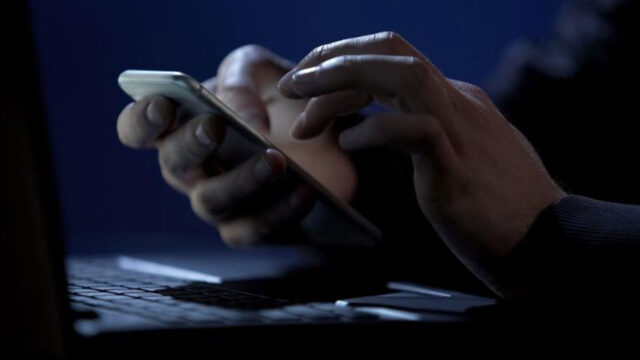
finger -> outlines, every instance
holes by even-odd
[[[279,56],[273,52],[259,45],[249,44],[240,47],[229,53],[221,63],[219,68],[219,72],[226,71],[225,67],[235,64],[250,64],[253,66],[264,66],[276,69],[281,75],[296,66],[293,62]]]
[[[461,178],[461,169],[457,150],[460,142],[449,136],[439,120],[431,116],[422,114],[380,113],[366,119],[357,125],[343,132],[339,138],[340,145],[345,149],[352,150],[386,145],[399,148],[411,154],[415,179],[420,179],[415,188],[417,198],[421,200],[421,209],[426,214],[432,210],[426,204],[452,200],[452,196],[458,196],[460,188],[452,193],[450,183],[451,176]],[[435,188],[443,190],[434,192],[430,190]]]
[[[416,57],[406,56],[374,55],[346,55],[330,59],[317,66],[298,71],[292,77],[291,84],[294,91],[304,97],[311,97],[347,89],[353,89],[377,95],[391,97],[398,97],[399,103],[397,107],[408,107],[407,110],[415,111],[424,108],[425,101],[432,106],[439,106],[447,100],[444,90],[452,86],[440,75],[438,71]],[[425,97],[425,90],[429,96]]]
[[[229,219],[219,224],[218,229],[223,240],[228,245],[233,247],[253,245],[266,240],[272,235],[278,233],[278,230],[283,229],[289,226],[293,226],[304,218],[311,210],[315,201],[315,195],[312,189],[308,186],[301,186],[297,190],[280,200],[273,206],[250,215]]]
[[[318,66],[299,71],[292,77],[292,87],[300,96],[311,97],[318,96],[342,90],[351,89],[371,94],[375,96],[391,99],[391,105],[398,110],[405,112],[428,113],[439,118],[452,118],[452,108],[449,93],[452,85],[430,66],[416,57],[377,55],[348,55],[334,58],[323,63]],[[314,123],[311,125],[322,128],[328,125],[327,119],[323,119],[321,124]],[[296,123],[294,127],[303,126]],[[301,133],[307,132],[302,128]]]
[[[338,116],[350,114],[355,112],[363,108],[370,102],[371,98],[370,94],[352,90],[345,90],[313,98],[308,102],[305,109],[294,123],[294,125],[291,129],[291,135],[296,138],[301,139],[309,138],[320,134],[326,125],[330,123]]]
[[[420,114],[380,113],[367,118],[357,125],[342,132],[339,138],[340,146],[347,150],[354,150],[387,145],[402,149],[413,154],[426,154],[444,163],[453,163],[455,152],[450,139],[438,120],[432,116]]]
[[[291,89],[289,85],[292,75],[297,71],[318,65],[323,62],[338,56],[345,55],[379,54],[382,55],[401,55],[418,57],[428,61],[425,57],[403,38],[399,35],[393,32],[386,31],[374,34],[342,40],[317,47],[304,57],[296,67],[283,76],[278,84],[279,88],[284,95],[290,97],[296,97],[296,93]]]
[[[176,108],[174,104],[166,98],[159,96],[152,96],[128,105],[120,114],[117,121],[117,130],[120,141],[127,146],[134,148],[145,148],[152,147],[157,139],[168,129],[169,129],[174,121],[176,114]]]
[[[269,126],[268,115],[264,99],[269,87],[285,72],[291,67],[290,63],[264,48],[254,45],[248,45],[235,50],[224,59],[219,68],[216,84],[216,94],[247,123],[259,130],[268,130]]]
[[[201,165],[204,161],[223,141],[225,128],[224,121],[211,114],[203,114],[192,119],[164,138],[158,144],[159,160],[164,178],[179,191],[187,192],[192,185],[204,175]]]
[[[253,197],[263,186],[274,180],[286,170],[286,160],[281,153],[273,149],[269,149],[264,154],[249,160],[230,171],[223,174],[198,183],[190,194],[191,204],[194,211],[200,218],[212,224],[216,224],[220,218],[228,216],[237,208]]]
[[[212,77],[202,82],[203,87],[213,94],[215,94],[217,89],[217,77]]]

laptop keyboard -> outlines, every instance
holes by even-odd
[[[244,292],[209,283],[189,281],[120,269],[115,265],[115,261],[103,260],[83,260],[67,260],[68,291],[71,303],[94,309],[105,309],[139,316],[160,323],[172,326],[224,326],[238,324],[257,323],[349,322],[378,320],[377,316],[328,303],[293,304],[283,299],[277,299]]]

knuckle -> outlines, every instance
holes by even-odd
[[[219,77],[224,79],[225,77],[219,75],[223,75],[228,71],[235,71],[239,70],[245,72],[248,76],[254,69],[259,69],[263,71],[273,72],[279,74],[283,73],[284,68],[276,55],[265,47],[255,44],[247,44],[235,49],[226,56],[221,63],[218,69],[218,73]],[[228,66],[231,64],[240,64],[243,66]],[[222,81],[218,86],[224,86],[226,82]]]
[[[403,42],[404,40],[401,35],[396,32],[392,31],[386,31],[384,32],[383,33],[385,38],[393,42]]]
[[[220,209],[219,209],[212,205],[215,204],[215,196],[212,196],[212,194],[206,192],[204,187],[200,186],[196,186],[191,192],[189,196],[190,200],[191,207],[194,213],[199,217],[204,220],[209,222],[213,222],[215,216],[220,215]]]
[[[357,55],[342,55],[325,62],[323,66],[327,68],[331,68],[335,67],[349,70],[347,69],[353,68],[353,66],[357,61]]]
[[[340,64],[341,66],[346,68],[350,67],[354,64],[355,60],[355,56],[353,55],[344,55],[339,58],[340,60]]]
[[[162,170],[163,177],[164,177],[166,181],[168,176],[178,176],[182,174],[185,170],[179,161],[178,162],[175,155],[166,145],[159,148],[158,154],[158,162]]]
[[[247,45],[240,46],[237,50],[237,51],[242,52],[249,54],[262,54],[266,49],[263,47],[259,45],[255,44],[245,44]]]
[[[479,97],[483,97],[481,98],[487,97],[487,95],[483,88],[477,85],[469,83],[465,83],[467,84],[467,89],[473,94]]]
[[[323,60],[326,55],[327,54],[329,49],[329,45],[328,44],[324,44],[316,47],[309,53],[308,58],[312,58],[320,60]]]
[[[189,189],[190,185],[181,178],[177,177],[169,172],[162,167],[160,170],[163,180],[172,188],[180,193],[185,194],[189,194]]]
[[[254,91],[254,89],[251,83],[243,79],[235,78],[225,79],[225,81],[218,84],[216,91],[216,95],[224,101],[229,101],[229,99],[240,98],[246,97],[246,96]]]
[[[405,74],[404,80],[409,88],[413,90],[420,88],[428,80],[429,74],[429,68],[425,62],[421,59],[415,56],[411,56],[407,58],[406,65],[408,70]]]
[[[399,34],[393,31],[386,31],[376,34],[376,36],[379,40],[379,41],[383,43],[392,50],[404,50],[407,44],[406,40]]]
[[[460,91],[467,93],[475,97],[487,97],[486,91],[479,86],[475,84],[457,80],[449,79],[448,80],[451,84]]]
[[[406,62],[408,67],[411,69],[412,75],[416,76],[423,77],[428,74],[428,68],[425,62],[421,59],[415,56],[408,56]]]
[[[266,49],[259,45],[255,44],[246,44],[235,49],[226,56],[225,61],[230,59],[234,60],[238,58],[253,58],[264,57],[265,53],[266,53]]]

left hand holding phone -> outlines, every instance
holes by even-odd
[[[173,102],[165,98],[156,96],[143,99],[125,107],[119,115],[117,123],[118,134],[122,143],[133,148],[157,148],[162,175],[173,188],[189,196],[193,210],[203,220],[217,227],[223,240],[230,246],[250,245],[270,239],[281,230],[295,226],[311,209],[315,199],[311,189],[302,187],[274,193],[272,184],[277,183],[287,167],[285,156],[271,148],[263,154],[245,161],[224,172],[219,170],[218,162],[228,164],[230,159],[221,159],[216,151],[225,140],[225,126],[223,120],[210,114],[202,114],[190,118]],[[217,77],[204,82],[204,86],[214,93],[252,126],[260,131],[267,132],[274,127],[287,129],[306,104],[285,100],[278,118],[270,119],[268,109],[275,102],[269,89],[275,89],[276,81],[294,65],[265,49],[255,46],[246,46],[236,50],[227,56],[220,66]],[[256,201],[268,197],[270,201]],[[278,139],[271,139],[279,146]],[[257,202],[265,205],[256,206]]]

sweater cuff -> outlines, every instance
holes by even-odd
[[[541,212],[525,237],[499,265],[496,274],[497,281],[509,295],[519,301],[530,303],[561,303],[578,299],[584,303],[592,303],[598,301],[609,301],[608,296],[629,290],[629,286],[638,270],[637,265],[640,246],[640,207],[601,201],[574,195],[568,195],[551,205]]]

